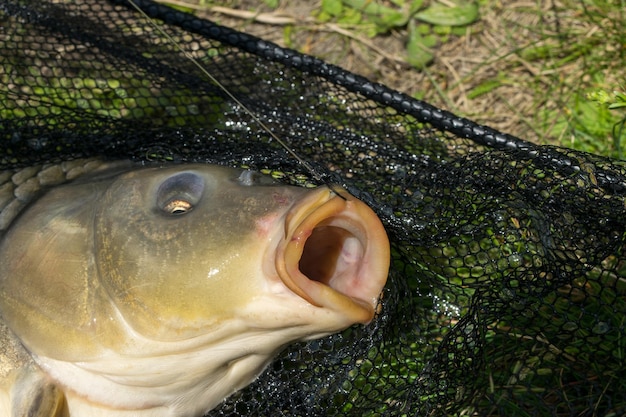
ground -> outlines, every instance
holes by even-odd
[[[384,34],[371,37],[364,33],[362,24],[341,24],[335,19],[324,21],[320,17],[321,3],[304,0],[282,0],[275,8],[260,0],[213,2],[194,0],[162,0],[171,5],[183,5],[201,16],[318,57],[457,114],[536,143],[560,145],[613,156],[622,156],[619,144],[611,135],[613,126],[622,116],[614,112],[609,112],[585,98],[586,93],[598,89],[615,90],[624,87],[623,67],[625,60],[626,40],[613,32],[622,30],[615,26],[624,17],[618,0],[479,0],[479,19],[474,23],[451,33],[450,28],[435,27],[438,43],[430,49],[435,59],[426,67],[418,69],[407,63],[407,27],[397,27]],[[392,2],[377,1],[393,7]],[[451,0],[440,0],[448,5]]]

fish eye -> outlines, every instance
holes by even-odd
[[[192,211],[194,207],[198,204],[203,194],[205,186],[203,177],[191,172],[184,172],[170,176],[163,181],[158,188],[156,201],[159,209],[166,214],[171,215],[182,215]]]
[[[166,206],[162,209],[169,214],[175,215],[179,215],[184,214],[192,210],[193,206],[190,202],[183,200],[179,199],[175,199],[164,205]]]

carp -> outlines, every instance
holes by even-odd
[[[40,192],[13,218],[0,238],[0,339],[0,413],[4,416],[139,416],[201,416],[237,390],[251,383],[282,348],[293,342],[319,338],[373,319],[388,272],[391,252],[385,231],[374,211],[341,188],[323,186],[312,189],[283,185],[256,172],[206,164],[139,166],[126,162],[101,166],[90,173]]]

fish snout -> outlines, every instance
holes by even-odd
[[[331,188],[324,187],[314,190],[292,208],[285,218],[285,234],[278,247],[275,260],[277,272],[283,283],[293,292],[315,306],[332,310],[342,315],[351,323],[368,323],[373,318],[379,297],[387,279],[390,260],[389,242],[383,225],[372,209],[340,187],[335,186]]]

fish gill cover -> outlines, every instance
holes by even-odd
[[[255,383],[230,397],[208,415],[309,415],[314,416],[493,415],[616,416],[626,414],[626,168],[624,163],[566,149],[534,145],[455,116],[319,60],[144,0],[136,2],[171,38],[204,67],[275,134],[328,180],[338,182],[374,208],[386,227],[392,243],[392,268],[379,313],[369,326],[356,326],[326,339],[293,345],[281,354]],[[4,0],[0,6],[0,170],[11,170],[81,157],[130,158],[138,160],[199,161],[259,169],[287,182],[302,184],[318,181],[294,159],[238,104],[205,76],[178,48],[125,1]],[[0,210],[10,203],[0,198]]]

